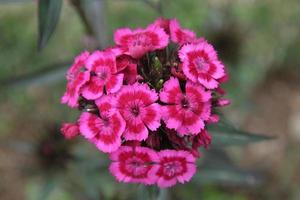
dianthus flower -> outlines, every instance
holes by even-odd
[[[105,52],[95,51],[89,58],[86,63],[87,68],[91,72],[91,76],[89,81],[83,88],[82,94],[85,98],[90,100],[94,100],[102,96],[104,91],[108,94],[117,92],[121,88],[123,81],[124,74],[120,73],[117,73],[116,59],[115,55],[111,53]]]
[[[111,97],[107,96],[97,99],[96,104],[100,112],[99,115],[87,112],[83,112],[79,120],[81,134],[86,138],[92,143],[96,145],[98,149],[104,152],[112,152],[116,150],[120,147],[121,143],[121,136],[125,128],[125,122],[118,111],[114,109],[112,103],[113,101]]]
[[[139,84],[137,83],[133,85],[123,86],[119,93],[117,95],[116,106],[125,120],[126,122],[126,128],[123,135],[126,140],[139,140],[137,141],[145,140],[148,136],[148,129],[155,131],[160,125],[160,108],[159,104],[155,103],[158,99],[158,95],[155,91],[150,89],[147,84]]]
[[[211,111],[211,104],[210,102],[211,94],[209,91],[205,91],[203,87],[188,81],[185,87],[185,93],[182,92],[179,83],[178,79],[172,77],[167,81],[165,82],[163,88],[160,93],[160,100],[169,105],[162,107],[162,117],[168,128],[175,129],[178,133],[182,135],[197,134],[204,128],[204,121],[208,119],[210,115]]]
[[[133,57],[134,58],[139,58],[143,56],[147,52],[159,49],[161,49],[165,48],[168,44],[169,37],[164,31],[162,28],[156,27],[153,26],[146,29],[140,29],[132,30],[128,28],[119,29],[115,32],[114,39],[117,45],[118,45],[122,48],[125,53]]]
[[[78,99],[80,95],[80,91],[83,85],[88,81],[90,77],[90,73],[87,69],[86,66],[86,62],[89,56],[89,52],[85,51],[75,58],[75,60],[73,64],[68,71],[66,76],[68,83],[67,81],[67,86],[66,91],[62,98],[61,97],[61,102],[67,104],[72,107],[74,107],[78,106]]]
[[[223,64],[218,60],[217,54],[212,45],[203,40],[198,43],[188,44],[184,45],[179,51],[179,55],[180,59],[183,64],[183,72],[189,80],[200,83],[205,87],[209,89],[213,89],[217,88],[219,84],[218,79],[222,78],[225,74]]]
[[[227,70],[219,59],[213,47],[203,38],[198,38],[193,31],[182,28],[176,19],[166,19],[160,18],[146,28],[138,28],[134,30],[127,28],[117,30],[114,35],[115,46],[91,53],[84,52],[77,57],[67,73],[67,89],[61,102],[78,109],[82,112],[76,123],[64,123],[61,130],[67,139],[80,135],[95,146],[102,152],[108,153],[111,161],[109,172],[120,182],[150,185],[155,184],[160,187],[164,188],[173,186],[178,183],[185,183],[190,181],[196,172],[196,158],[201,157],[200,148],[208,148],[213,139],[206,129],[208,124],[218,123],[219,119],[218,110],[231,102],[223,97],[226,93],[221,86],[228,78]]]
[[[157,185],[162,188],[169,187],[174,185],[178,182],[183,183],[190,181],[190,180],[195,173],[196,172],[195,157],[190,153],[186,151],[178,150],[180,151],[172,150],[164,150],[159,152],[159,168],[156,172],[155,174],[157,178]]]
[[[121,146],[118,150],[111,154],[110,153],[110,158],[112,162],[109,168],[110,172],[115,176],[118,181],[128,183],[128,182],[139,183],[143,183],[147,185],[156,183],[157,177],[156,179],[155,173],[158,168],[157,162],[159,161],[157,153],[149,148],[141,147]]]

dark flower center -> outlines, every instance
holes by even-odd
[[[180,172],[180,169],[181,167],[179,162],[177,161],[173,161],[175,162],[171,162],[164,164],[164,170],[167,175],[171,177],[175,175],[179,170]]]
[[[107,77],[108,76],[106,72],[103,72],[97,75],[103,80],[105,80]]]
[[[139,107],[135,105],[135,107],[134,105],[131,109],[131,113],[136,117],[139,115],[140,111]]]
[[[103,117],[102,120],[104,126],[109,126],[110,124],[108,117]]]
[[[186,108],[184,109],[189,108],[190,105],[189,102],[186,98],[184,98],[181,100],[181,104],[182,108]]]

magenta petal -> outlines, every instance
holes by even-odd
[[[84,97],[89,100],[94,100],[102,96],[103,94],[103,83],[98,77],[94,76],[90,79],[90,80],[82,89],[82,93],[83,97]]]
[[[161,106],[159,104],[155,103],[149,106],[145,107],[144,111],[143,112],[141,117],[144,123],[150,130],[155,131],[161,125],[160,121],[161,117],[160,110]]]
[[[116,93],[121,87],[123,83],[124,74],[118,74],[116,75],[112,75],[110,79],[106,84],[105,86],[108,94],[112,93]]]

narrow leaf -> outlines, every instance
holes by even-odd
[[[221,123],[217,124],[214,124],[210,126],[208,126],[208,130],[211,134],[213,138],[212,142],[212,146],[217,147],[221,146],[234,145],[244,145],[253,142],[258,142],[273,138],[273,137],[262,135],[250,133],[245,131],[239,130],[227,124]]]
[[[49,40],[51,36],[55,29],[58,22],[61,10],[62,4],[62,0],[39,0],[38,3],[38,27],[39,31],[38,46],[38,50],[39,50],[43,49]]]
[[[209,168],[203,169],[205,168],[200,168],[199,173],[198,173],[194,176],[193,181],[197,184],[203,185],[212,184],[216,184],[228,186],[254,186],[259,184],[262,182],[262,178],[256,172],[244,170],[231,169],[225,168]]]
[[[204,151],[204,158],[203,162],[199,166],[199,174],[198,172],[192,180],[198,184],[206,185],[204,184],[217,184],[229,186],[253,186],[257,185],[261,183],[263,179],[262,175],[257,171],[250,169],[243,169],[237,166],[232,160],[229,156],[224,149],[214,149],[212,148],[208,151]]]

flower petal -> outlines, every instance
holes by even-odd
[[[123,83],[124,74],[120,73],[122,74],[112,75],[111,77],[107,83],[106,83],[105,87],[108,94],[112,93],[116,93],[121,87]]]

